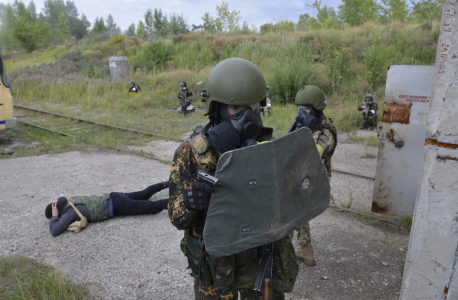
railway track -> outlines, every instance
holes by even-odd
[[[45,115],[50,115],[61,118],[64,118],[90,124],[106,127],[108,128],[120,130],[157,137],[169,140],[175,140],[173,141],[183,142],[184,140],[176,138],[144,132],[116,126],[106,124],[78,118],[45,111],[27,107],[19,105],[14,105],[14,108],[33,112]],[[141,152],[124,148],[113,147],[113,149],[134,154],[153,159],[166,163],[172,163],[169,161],[163,160],[148,154]],[[332,168],[332,171],[344,174],[363,178],[373,180],[375,180],[375,177],[367,175],[356,173],[338,169]],[[27,126],[31,126],[37,128],[49,131],[66,136],[72,136],[69,134],[65,133],[48,128],[29,123],[22,121],[17,121]]]

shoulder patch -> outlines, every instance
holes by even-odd
[[[203,134],[199,133],[191,140],[188,143],[192,149],[194,153],[201,154],[207,151],[209,147],[209,142],[208,140]]]

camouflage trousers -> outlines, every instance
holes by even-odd
[[[360,129],[365,129],[369,127],[376,126],[377,120],[377,116],[371,116],[366,119],[367,118],[364,118],[360,126]]]
[[[254,291],[253,289],[231,290],[224,290],[217,289],[214,285],[210,286],[206,286],[198,280],[195,279],[194,286],[196,300],[237,300],[240,292],[240,300],[262,300],[262,294]],[[280,292],[274,291],[273,300],[284,300],[285,298],[284,293]]]
[[[301,247],[305,247],[307,244],[311,244],[311,237],[310,226],[309,222],[308,222],[297,229],[296,228],[297,233],[297,237],[298,243]]]
[[[267,118],[271,112],[272,111],[272,107],[266,108],[268,107],[265,107],[261,109],[264,116],[265,117]]]

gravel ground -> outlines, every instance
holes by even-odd
[[[67,232],[54,239],[49,232],[49,220],[44,217],[44,207],[63,193],[68,196],[98,194],[114,191],[127,192],[139,190],[168,178],[169,166],[146,158],[109,151],[71,152],[59,154],[0,160],[0,216],[0,255],[23,255],[37,259],[61,270],[75,283],[88,289],[95,299],[193,299],[192,280],[188,273],[186,260],[178,246],[183,232],[177,230],[170,224],[166,211],[153,216],[119,217],[105,222],[91,224],[80,233]],[[311,222],[313,242],[317,263],[316,267],[308,267],[302,263],[294,292],[287,295],[287,299],[397,299],[401,284],[403,264],[409,236],[408,230],[400,226],[389,225],[353,214],[330,209]],[[332,191],[336,204],[346,204],[352,199],[352,209],[370,210],[373,184],[370,180],[333,172]],[[333,160],[333,167],[369,175],[375,175],[376,158],[366,158],[368,152],[376,154],[378,148],[349,142],[345,138],[341,138]],[[171,157],[176,144],[161,141],[161,148],[152,143],[144,147],[162,158]],[[152,200],[165,199],[169,193],[165,190],[155,195]]]

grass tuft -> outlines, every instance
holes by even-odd
[[[65,279],[62,273],[35,261],[24,257],[8,257],[2,256],[0,259],[0,280],[1,284],[0,291],[0,298],[13,300],[20,299],[70,299],[74,300],[81,299],[89,299],[87,293],[74,285],[70,281]]]

